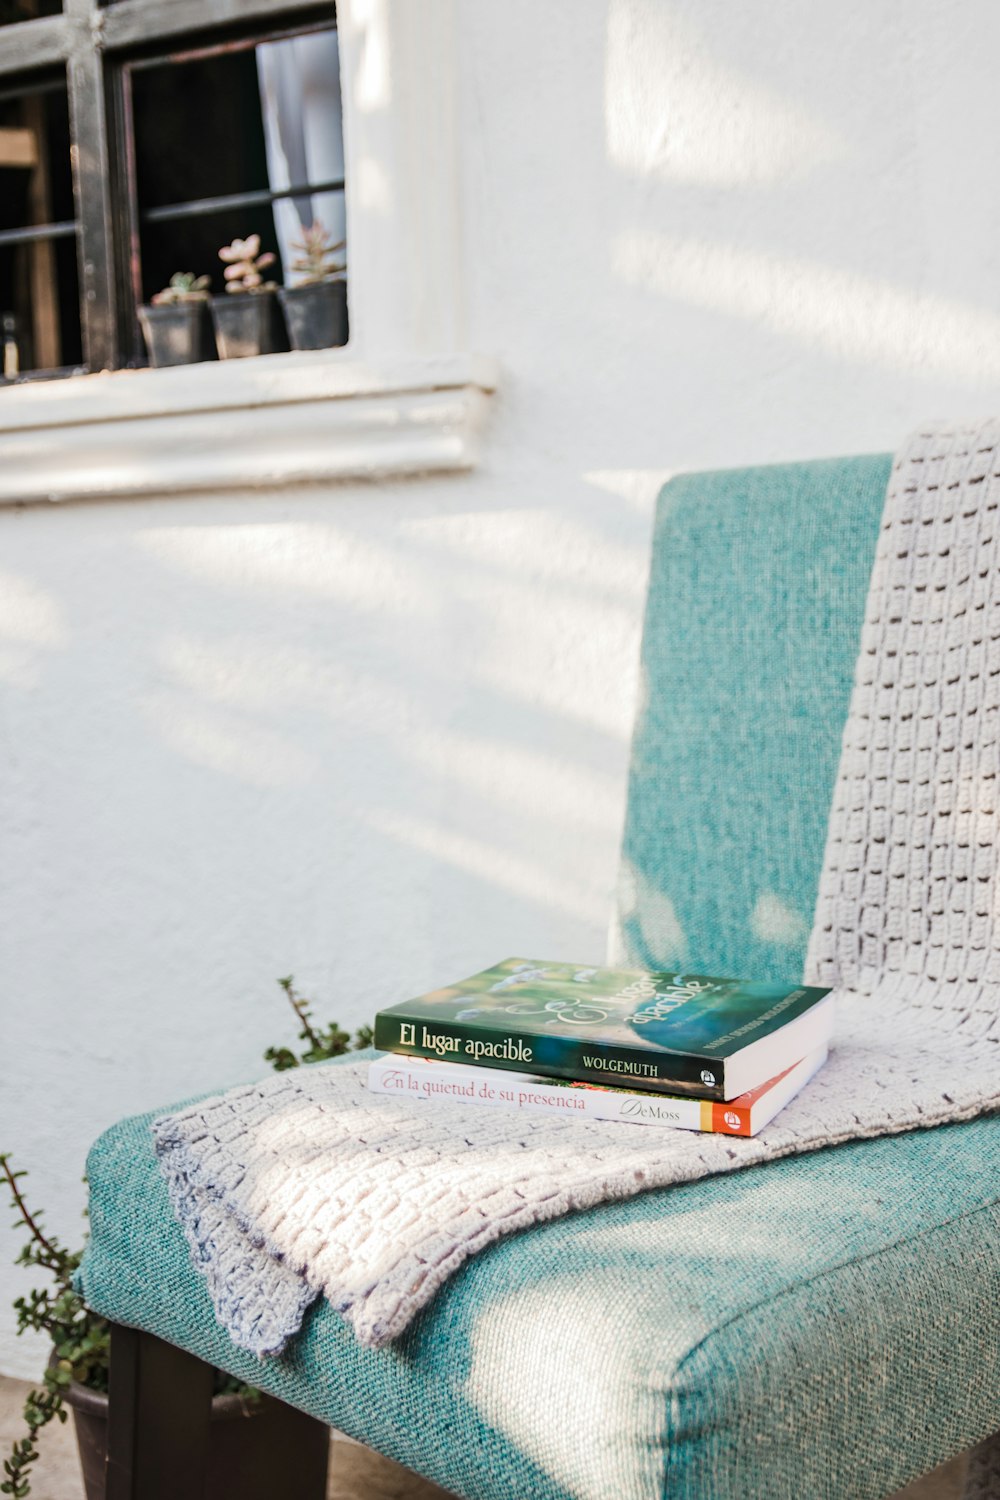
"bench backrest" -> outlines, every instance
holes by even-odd
[[[797,981],[801,975],[824,849],[826,826],[891,458],[878,455],[681,476],[666,484],[658,500],[643,643],[640,705],[633,743],[613,957],[645,967],[686,967],[696,972]]]

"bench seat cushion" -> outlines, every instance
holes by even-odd
[[[364,1351],[328,1304],[318,1303],[285,1357],[261,1363],[234,1348],[214,1319],[206,1290],[170,1209],[145,1115],[119,1123],[100,1138],[90,1154],[91,1238],[80,1279],[88,1303],[111,1319],[151,1331],[342,1429],[469,1500],[651,1500],[659,1496],[739,1500],[876,1500],[1000,1428],[1000,1121],[996,1117],[827,1150],[659,1192],[567,1217],[499,1243],[466,1265],[395,1346]]]

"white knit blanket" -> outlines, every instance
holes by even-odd
[[[218,1318],[238,1345],[263,1355],[280,1351],[315,1298],[324,1294],[369,1346],[391,1342],[467,1257],[506,1234],[590,1205],[842,1141],[968,1118],[1000,1105],[1000,974],[998,794],[1000,746],[1000,421],[976,429],[922,430],[905,447],[894,466],[871,584],[862,643],[832,813],[806,977],[838,987],[838,1033],[829,1064],[802,1093],[754,1140],[560,1118],[538,1117],[369,1094],[363,1060],[299,1068],[180,1111],[155,1125],[156,1148],[196,1262],[207,1278]]]

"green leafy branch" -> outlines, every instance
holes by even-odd
[[[14,1228],[26,1228],[30,1237],[15,1263],[41,1269],[51,1277],[53,1285],[32,1291],[14,1302],[18,1335],[28,1330],[47,1334],[54,1352],[43,1377],[44,1388],[30,1390],[23,1411],[27,1434],[16,1441],[4,1465],[0,1493],[21,1500],[30,1493],[29,1470],[38,1458],[36,1442],[39,1431],[54,1419],[65,1422],[64,1394],[74,1380],[95,1390],[106,1392],[110,1338],[108,1323],[90,1310],[71,1283],[83,1252],[68,1252],[42,1225],[42,1215],[29,1209],[19,1184],[27,1173],[11,1169],[9,1154],[0,1154],[0,1177],[6,1184],[15,1213]]]
[[[29,1208],[20,1185],[27,1173],[12,1169],[9,1154],[0,1153],[0,1182],[6,1185],[15,1214],[14,1227],[27,1229],[29,1238],[14,1263],[44,1271],[52,1282],[14,1300],[18,1335],[28,1330],[46,1334],[54,1351],[43,1376],[43,1388],[30,1390],[23,1409],[26,1434],[15,1441],[4,1463],[0,1494],[22,1500],[31,1493],[30,1469],[38,1460],[37,1437],[52,1420],[67,1421],[64,1397],[73,1382],[98,1392],[107,1392],[110,1354],[110,1329],[107,1321],[90,1310],[73,1285],[73,1278],[84,1252],[68,1252],[44,1226],[42,1214]],[[287,1047],[270,1047],[264,1056],[278,1071],[326,1060],[372,1044],[372,1028],[360,1027],[353,1039],[334,1022],[325,1027],[314,1025],[310,1004],[296,991],[292,975],[278,981],[300,1023],[299,1039],[308,1046],[298,1055]],[[259,1399],[260,1392],[224,1372],[215,1371],[214,1394],[234,1393],[251,1403]]]
[[[366,1026],[359,1028],[352,1043],[351,1036],[334,1021],[325,1028],[313,1024],[311,1005],[295,988],[293,976],[288,976],[277,981],[287,998],[300,1025],[299,1040],[309,1045],[298,1055],[287,1047],[269,1047],[263,1057],[279,1072],[306,1064],[325,1061],[344,1054],[352,1048],[358,1049],[372,1046],[373,1034],[371,1028]]]

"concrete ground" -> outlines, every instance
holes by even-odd
[[[443,1491],[383,1457],[345,1439],[333,1439],[328,1500],[448,1500]],[[71,1422],[47,1429],[39,1438],[40,1461],[35,1467],[31,1493],[34,1500],[84,1500]],[[901,1492],[894,1500],[960,1500],[964,1465],[959,1459]],[[0,1464],[14,1437],[20,1435],[21,1410],[29,1384],[0,1376]]]

